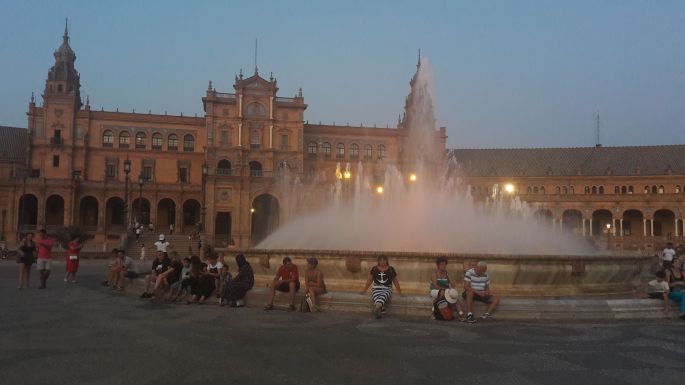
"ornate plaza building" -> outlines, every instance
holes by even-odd
[[[219,92],[210,83],[202,100],[205,115],[196,117],[95,110],[80,96],[81,79],[75,67],[76,56],[69,43],[69,35],[65,29],[62,45],[54,52],[55,65],[49,69],[40,106],[32,96],[28,108],[28,128],[0,127],[0,204],[2,224],[0,236],[12,245],[20,232],[42,228],[53,231],[62,226],[77,225],[93,236],[96,242],[114,244],[120,241],[131,223],[151,223],[158,232],[167,232],[172,224],[177,234],[200,230],[208,241],[223,246],[233,239],[239,247],[250,247],[297,213],[317,208],[316,198],[302,208],[287,204],[281,181],[292,175],[301,183],[325,190],[335,181],[337,164],[363,165],[364,174],[374,183],[381,183],[387,164],[395,164],[402,170],[410,154],[403,150],[411,139],[403,118],[396,127],[382,128],[308,124],[305,119],[306,104],[301,89],[292,97],[279,96],[276,78],[263,79],[256,70],[251,77],[236,76],[232,92]],[[483,200],[492,195],[494,186],[509,186],[510,192],[529,204],[538,218],[561,231],[570,231],[584,238],[609,240],[614,248],[650,250],[669,240],[682,242],[685,193],[685,146],[560,148],[550,149],[523,149],[445,150],[445,128],[441,128],[430,134],[441,159],[445,154],[459,162],[462,178],[476,200]],[[415,80],[407,100],[410,104]]]

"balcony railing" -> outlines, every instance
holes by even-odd
[[[222,168],[216,168],[216,175],[221,176],[231,176],[232,174],[232,169]]]
[[[253,177],[260,177],[264,176],[264,174],[262,170],[250,170],[250,176]]]
[[[63,144],[63,139],[60,137],[51,137],[50,140],[50,144],[54,146],[59,146]]]

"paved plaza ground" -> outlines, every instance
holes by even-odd
[[[495,320],[480,324],[441,323],[427,319],[389,317],[380,321],[360,314],[307,314],[281,311],[265,312],[259,307],[231,309],[212,306],[156,304],[128,292],[112,292],[99,285],[105,265],[104,261],[87,261],[82,264],[79,284],[66,287],[62,281],[64,265],[57,265],[46,290],[37,290],[37,273],[32,271],[32,289],[16,290],[17,266],[12,261],[0,262],[0,384],[395,384],[518,384],[634,384],[685,385],[685,323],[678,321],[655,321],[612,323],[520,323]]]

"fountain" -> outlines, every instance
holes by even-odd
[[[459,165],[446,159],[434,113],[430,66],[423,57],[411,82],[411,90],[405,106],[405,115],[400,128],[406,130],[401,149],[402,159],[398,164],[387,164],[380,182],[364,169],[364,164],[337,164],[335,182],[329,188],[321,208],[314,212],[294,218],[270,235],[248,253],[258,259],[264,276],[271,276],[273,267],[269,258],[289,255],[301,260],[315,254],[320,260],[329,284],[335,289],[356,290],[379,253],[386,253],[400,272],[405,290],[424,293],[436,255],[445,255],[457,264],[457,275],[478,258],[489,261],[494,284],[499,291],[515,295],[563,295],[587,293],[623,293],[632,290],[646,262],[644,258],[615,255],[598,255],[582,240],[544,225],[531,215],[535,209],[497,185],[493,186],[490,197],[483,203],[476,203],[459,176]],[[304,204],[301,200],[321,192],[320,183],[303,184],[294,176],[285,176],[279,188],[294,213]]]

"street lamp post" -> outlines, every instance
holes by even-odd
[[[206,179],[209,172],[209,168],[207,164],[203,162],[202,169],[202,197],[201,220],[201,226],[200,230],[203,234],[205,231],[205,226],[206,204]]]
[[[124,214],[127,228],[129,227],[131,222],[129,218],[128,202],[129,194],[128,195],[129,187],[129,174],[131,170],[131,161],[127,158],[124,162],[125,181]]]
[[[140,225],[141,224],[143,223],[142,214],[142,191],[143,185],[145,181],[142,175],[142,174],[138,176],[139,194],[139,199],[138,212],[137,214]]]

